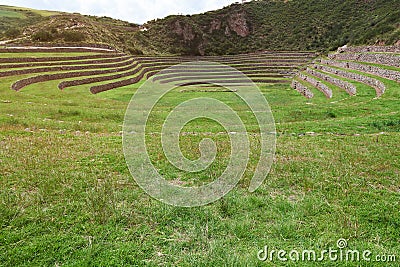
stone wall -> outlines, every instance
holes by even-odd
[[[16,44],[10,43],[12,44],[7,44],[6,47],[30,47],[28,46],[36,47],[34,46],[43,47],[52,47],[50,48],[57,47],[72,47],[70,48],[79,47],[83,47],[92,48],[105,49],[113,51],[117,51],[116,50],[115,48],[111,46],[106,44],[88,43],[66,43],[62,44],[44,43],[39,43],[41,44],[33,43]]]
[[[374,52],[393,53],[400,53],[400,46],[361,46],[349,47],[345,46],[345,47],[338,48],[338,53],[348,52],[359,53]]]
[[[58,86],[58,88],[62,90],[66,88],[76,86],[95,83],[106,81],[108,81],[122,78],[135,75],[137,73],[142,69],[142,65],[138,67],[138,63],[137,62],[129,68],[134,70],[126,72],[111,75],[96,77],[92,77],[88,78],[61,82]]]
[[[324,94],[327,98],[332,98],[332,90],[324,84],[317,80],[313,78],[308,76],[301,73],[300,73],[296,76],[299,78],[311,84]]]
[[[0,77],[16,76],[28,74],[42,73],[49,72],[67,71],[82,70],[95,69],[116,68],[123,67],[129,65],[133,63],[133,59],[120,63],[118,63],[99,65],[95,65],[97,64],[92,65],[72,66],[65,66],[49,67],[31,68],[25,69],[15,70],[0,72]]]
[[[98,48],[99,49],[95,48],[73,47],[48,47],[50,48],[42,47],[33,48],[27,47],[10,47],[8,48],[2,48],[0,49],[0,53],[47,53],[49,52],[54,53],[63,52],[61,53],[78,52],[87,52],[106,53],[112,53],[116,51],[106,49]]]
[[[376,92],[377,97],[379,97],[385,92],[386,88],[384,84],[378,80],[359,74],[342,70],[337,69],[322,65],[315,64],[312,66],[316,69],[331,73],[342,77],[357,81],[368,85],[374,88]]]
[[[328,56],[330,59],[341,60],[348,60],[373,63],[385,65],[397,67],[400,67],[400,56],[384,54],[374,54],[354,53],[344,53],[340,54],[331,54]]]
[[[384,78],[400,82],[400,72],[398,71],[384,69],[377,67],[358,63],[352,62],[344,62],[332,60],[320,60],[321,64],[323,64],[337,67],[350,69],[359,71],[378,76]]]
[[[12,84],[11,88],[14,90],[18,91],[27,86],[36,83],[44,82],[54,80],[60,80],[70,78],[81,77],[85,76],[100,75],[119,72],[129,70],[130,66],[127,67],[103,70],[82,71],[76,72],[69,72],[53,74],[45,74],[19,80]]]
[[[314,97],[314,94],[305,86],[299,82],[295,80],[293,80],[291,86],[294,89],[300,93],[307,98],[310,99]]]
[[[326,81],[343,89],[350,95],[356,95],[356,86],[348,82],[344,81],[340,79],[335,78],[325,74],[317,71],[313,69],[307,68],[307,73]]]
[[[128,56],[123,56],[125,57],[117,57],[102,59],[95,60],[77,61],[76,60],[72,61],[65,61],[40,62],[22,63],[0,64],[0,69],[22,68],[29,67],[46,67],[64,65],[62,66],[71,65],[78,65],[97,64],[101,64],[114,63],[121,62],[127,60],[132,57]]]
[[[93,59],[101,59],[126,56],[123,54],[115,54],[109,53],[111,54],[105,54],[89,55],[85,56],[53,57],[32,57],[10,58],[0,58],[0,63],[18,63],[37,62],[45,62],[66,61],[82,60]]]

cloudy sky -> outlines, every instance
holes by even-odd
[[[46,0],[0,0],[0,4],[27,7],[39,9],[52,10],[71,12],[78,12],[84,14],[103,16],[107,16],[121,19],[132,22],[141,23],[157,18],[162,18],[168,15],[177,14],[193,14],[221,8],[230,4],[242,0],[70,0],[66,1]]]

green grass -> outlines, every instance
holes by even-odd
[[[52,52],[34,53],[34,57],[33,54],[25,53],[26,52],[22,52],[20,53],[0,53],[0,58],[14,58],[37,57],[61,57],[66,55],[59,52]],[[86,52],[67,52],[69,53],[65,56],[67,57],[71,57],[69,56],[75,57],[80,56],[91,55],[95,55],[99,54],[95,52],[90,53]],[[85,60],[89,60],[91,59],[87,59]]]
[[[31,12],[44,17],[56,15],[61,13],[60,12],[54,11],[42,10],[38,10],[30,8],[21,7],[7,6],[1,6],[0,4],[0,8],[4,9],[5,11],[9,9],[13,11],[11,11],[9,12],[19,13],[27,12]]]
[[[18,18],[23,18],[25,17],[21,14],[17,12],[5,10],[0,10],[0,15],[1,17]]]
[[[253,155],[243,179],[236,188],[221,200],[204,207],[186,209],[168,206],[152,199],[138,187],[127,169],[122,150],[121,127],[128,102],[140,84],[93,95],[88,92],[89,86],[72,87],[61,92],[57,87],[58,81],[31,85],[19,92],[10,91],[9,86],[17,77],[0,79],[0,265],[5,266],[293,266],[386,266],[382,263],[300,262],[296,263],[260,262],[257,258],[258,251],[267,245],[272,249],[335,249],[338,238],[347,238],[350,249],[371,250],[375,254],[396,254],[397,262],[388,266],[398,266],[400,259],[400,186],[400,107],[400,85],[387,80],[388,91],[379,99],[375,99],[375,90],[358,82],[358,95],[354,97],[336,93],[330,101],[321,93],[309,101],[285,84],[260,86],[273,111],[278,134],[276,158],[271,172],[262,186],[254,194],[247,191],[257,153],[258,132],[254,120],[240,100],[233,93],[217,92],[179,92],[179,88],[168,94],[157,105],[150,121],[147,138],[151,157],[156,167],[170,180],[180,179],[188,185],[204,183],[216,178],[223,170],[229,147],[226,136],[214,136],[221,130],[215,123],[205,120],[187,125],[183,132],[197,131],[201,136],[181,136],[182,152],[190,158],[198,156],[197,146],[201,137],[212,137],[219,145],[217,162],[199,175],[199,180],[177,170],[166,161],[161,149],[159,140],[160,124],[172,107],[187,99],[202,96],[213,97],[230,104],[239,114],[250,131],[256,134],[251,139]]]

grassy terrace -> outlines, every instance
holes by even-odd
[[[400,69],[398,66],[400,58],[394,53],[388,53],[383,57],[378,53],[371,53],[362,52],[358,53],[342,53],[330,54],[328,60],[324,59],[315,59],[311,65],[312,69],[311,72],[316,71],[322,73],[322,75],[327,75],[336,79],[342,80],[344,82],[336,81],[337,84],[344,89],[347,85],[344,83],[351,82],[354,86],[356,82],[360,82],[375,89],[377,97],[380,97],[386,91],[388,81],[394,81],[400,83]],[[301,83],[308,88],[311,87],[325,86],[326,82],[317,79],[317,84],[309,84]],[[299,73],[297,79],[315,79],[311,73],[302,72],[303,76],[302,77]],[[379,49],[383,47],[374,47]],[[384,47],[385,49],[389,49],[389,47]],[[366,47],[360,47],[364,49]],[[353,92],[349,94],[355,94]]]
[[[59,57],[64,56],[68,57],[73,56],[79,56],[86,55],[84,56],[91,55],[96,55],[99,53],[93,52],[94,53],[78,52],[71,52],[66,55],[66,54],[59,53],[55,52],[32,53],[25,53],[22,52],[18,53],[0,53],[0,58],[15,58],[34,57],[54,57]]]
[[[4,12],[6,13],[9,12],[14,14],[14,13],[20,16],[23,16],[23,13],[19,12],[15,12],[18,11],[25,11],[32,12],[39,15],[44,16],[50,16],[58,14],[60,14],[60,12],[51,11],[43,10],[39,10],[21,7],[17,7],[7,6],[0,5],[1,9],[2,9],[0,14]],[[12,15],[13,17],[17,15]]]
[[[60,84],[60,88],[64,88],[78,85],[89,84],[91,92],[97,93],[122,87],[133,83],[137,83],[144,78],[158,70],[184,62],[211,60],[224,63],[243,71],[251,77],[255,82],[266,83],[279,83],[291,77],[299,67],[303,66],[315,56],[313,52],[276,52],[266,51],[247,55],[242,55],[222,57],[207,57],[203,58],[195,57],[130,57],[108,53],[97,55],[96,54],[83,57],[67,57],[63,56],[55,57],[55,53],[48,53],[51,58],[39,57],[37,61],[27,64],[22,60],[13,57],[5,58],[1,69],[0,76],[6,77],[11,76],[16,76],[31,73],[32,77],[24,77],[24,81],[19,81],[14,84],[12,88],[16,90],[21,90],[26,86],[35,83],[53,80],[62,80],[68,82]],[[32,62],[32,53],[22,53],[19,51],[14,54],[27,55],[26,61]],[[218,78],[233,78],[228,75],[223,73]],[[111,57],[114,61],[105,63],[104,61]],[[82,70],[82,73],[74,72],[74,70]],[[105,86],[98,86],[100,81]],[[76,64],[73,64],[72,60],[76,60]],[[116,67],[113,69],[108,69],[112,66]],[[13,69],[7,72],[7,68]],[[86,81],[80,82],[83,78]],[[133,64],[128,65],[129,61]],[[101,65],[96,63],[102,62]]]
[[[181,140],[182,152],[190,158],[198,158],[198,143],[204,136],[214,139],[219,147],[216,163],[195,178],[174,168],[166,159],[161,149],[160,136],[162,122],[173,107],[188,99],[205,96],[216,98],[230,105],[239,115],[252,135],[250,139],[252,152],[248,168],[239,185],[222,200],[204,207],[187,209],[168,206],[152,199],[138,187],[127,169],[123,155],[121,132],[125,110],[132,95],[143,82],[94,95],[88,91],[88,85],[77,86],[60,91],[57,87],[59,80],[29,85],[18,93],[10,89],[10,83],[33,75],[0,78],[0,265],[9,266],[113,266],[117,265],[148,266],[329,266],[360,266],[358,262],[259,262],[257,252],[266,245],[272,249],[298,250],[335,248],[338,238],[347,238],[350,249],[371,250],[374,255],[397,255],[397,262],[388,266],[396,266],[400,260],[400,142],[400,85],[394,81],[384,80],[387,90],[381,98],[375,100],[376,92],[370,87],[356,81],[357,97],[350,97],[341,89],[333,87],[333,99],[327,99],[322,93],[311,87],[316,97],[309,100],[290,88],[290,84],[259,84],[272,109],[278,133],[276,158],[271,172],[263,185],[254,194],[247,191],[256,161],[259,134],[255,119],[250,115],[246,106],[232,93],[196,87],[178,88],[168,94],[156,105],[149,122],[147,141],[152,161],[168,180],[180,179],[185,185],[199,185],[213,180],[224,170],[226,156],[230,151],[228,139],[219,125],[208,120],[198,120],[185,126],[182,132],[198,134],[182,134]],[[367,266],[384,266],[383,263],[371,262]],[[23,57],[42,54],[17,54]]]

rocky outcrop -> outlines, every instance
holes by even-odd
[[[250,29],[247,20],[246,15],[244,11],[236,13],[230,15],[227,21],[229,26],[229,28],[230,30],[235,32],[238,35],[242,37],[248,37],[246,36],[250,35]]]
[[[209,33],[212,33],[217,30],[220,30],[222,25],[222,21],[219,19],[215,19],[211,21],[210,26]]]
[[[193,41],[195,38],[196,37],[193,30],[192,26],[188,23],[177,20],[178,21],[175,21],[173,28],[173,32],[182,37],[184,41]]]

